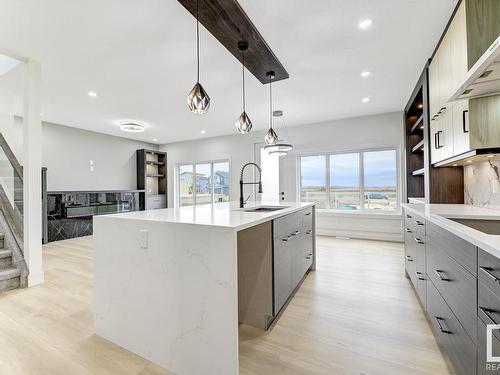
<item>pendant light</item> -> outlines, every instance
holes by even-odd
[[[196,39],[197,51],[197,82],[190,92],[187,98],[187,104],[190,111],[197,114],[203,114],[207,112],[210,106],[210,98],[202,86],[199,81],[200,71],[200,65],[199,26],[199,13],[198,0],[196,2],[196,33],[197,41]]]
[[[280,110],[276,110],[271,113],[276,118],[276,122],[281,122],[281,137],[279,137],[274,144],[267,145],[263,148],[271,155],[275,155],[282,156],[287,155],[287,153],[293,149],[293,145],[289,142],[289,138],[288,133],[283,121],[281,120],[284,112]]]
[[[264,138],[266,144],[271,145],[271,144],[275,144],[278,138],[278,137],[272,126],[273,125],[272,104],[272,80],[275,76],[275,75],[274,71],[270,71],[266,73],[269,78],[269,82],[270,102],[270,127],[267,133]]]
[[[244,41],[238,42],[238,47],[242,54],[242,93],[243,111],[236,122],[235,125],[239,133],[244,134],[248,133],[252,128],[252,123],[249,117],[246,112],[245,84],[245,52],[248,48],[248,43]]]

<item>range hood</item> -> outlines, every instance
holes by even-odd
[[[468,72],[465,77],[463,82],[450,98],[449,102],[464,99],[470,99],[500,94],[500,35],[491,45]]]

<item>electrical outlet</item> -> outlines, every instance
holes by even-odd
[[[139,231],[139,237],[140,247],[144,249],[147,249],[148,247],[148,230],[144,229],[140,230]]]

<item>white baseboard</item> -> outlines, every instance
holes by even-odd
[[[44,280],[44,274],[42,271],[41,273],[33,274],[30,273],[28,276],[28,287],[32,287],[38,285],[43,284]]]

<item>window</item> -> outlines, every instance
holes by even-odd
[[[394,210],[398,208],[398,178],[396,149],[386,149],[382,150],[372,150],[344,153],[304,156],[300,158],[300,194],[302,202],[315,202],[318,209],[353,210]]]
[[[187,206],[214,203],[225,202],[229,201],[229,161],[217,161],[215,162],[206,162],[194,164],[184,164],[178,166],[178,198],[179,206]]]

